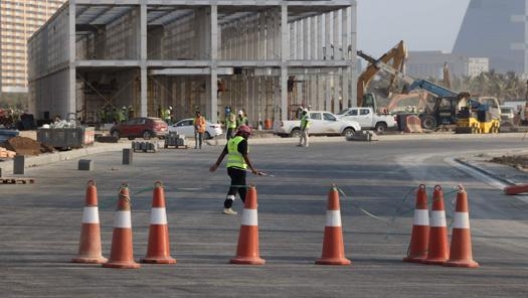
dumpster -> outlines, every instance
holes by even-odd
[[[93,127],[78,127],[76,128],[39,128],[37,131],[37,141],[51,146],[57,148],[61,149],[76,148],[80,148],[85,147],[89,145],[93,145],[95,138],[95,131]]]

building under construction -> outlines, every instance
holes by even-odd
[[[175,119],[193,116],[195,110],[200,110],[213,122],[224,120],[224,107],[245,111],[253,125],[271,126],[272,121],[293,118],[297,109],[302,106],[337,112],[341,108],[356,105],[356,0],[304,1],[256,0],[249,1],[201,0],[71,0],[64,4],[48,22],[29,39],[28,54],[30,111],[38,119],[48,119],[57,115],[67,117],[72,115],[88,123],[101,123],[101,112],[125,108],[130,116],[159,116],[164,109],[172,106]]]

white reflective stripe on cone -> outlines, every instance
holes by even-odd
[[[415,209],[414,214],[414,218],[413,223],[414,225],[425,226],[429,226],[429,217],[428,210],[424,209]]]
[[[341,227],[341,221],[340,210],[327,210],[326,217],[326,226],[329,227]]]
[[[445,211],[432,211],[431,214],[431,227],[445,227],[447,226],[446,223]]]
[[[115,217],[114,220],[114,227],[117,228],[130,228],[132,227],[131,222],[131,215],[130,211],[116,211]]]
[[[82,222],[85,223],[90,223],[95,224],[99,223],[99,218],[98,207],[96,206],[92,206],[94,207],[84,207],[83,214],[83,218]]]
[[[166,209],[167,208],[152,208],[151,211],[151,217],[150,224],[158,224],[160,225],[167,224]]]
[[[456,212],[454,216],[454,221],[453,228],[468,229],[470,228],[469,218],[469,214],[466,212]]]
[[[257,209],[244,209],[243,211],[241,224],[247,226],[258,226],[258,216]]]

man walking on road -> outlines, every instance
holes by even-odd
[[[225,200],[223,213],[229,215],[235,215],[238,213],[231,208],[238,192],[241,200],[245,203],[246,191],[246,176],[247,168],[249,168],[254,175],[263,175],[263,173],[256,170],[253,166],[249,158],[248,151],[249,153],[248,139],[251,133],[251,129],[245,125],[241,125],[238,129],[234,137],[229,140],[215,163],[209,168],[210,172],[214,172],[219,166],[226,155],[228,156],[227,163],[227,173],[231,179],[231,183]]]
[[[307,110],[303,110],[301,120],[301,132],[298,146],[301,147],[307,147],[309,146],[309,142],[308,129],[310,125],[309,115],[308,114]]]

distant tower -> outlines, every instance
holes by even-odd
[[[470,57],[488,57],[490,60],[490,68],[502,73],[509,71],[513,71],[519,74],[528,74],[528,0],[471,0],[467,10],[455,44],[452,53]]]

